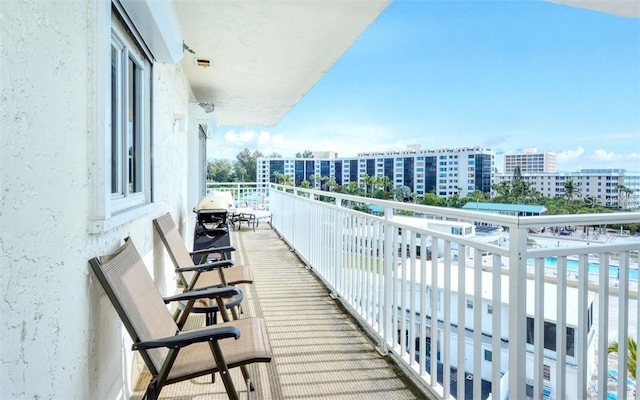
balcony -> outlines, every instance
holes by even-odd
[[[305,266],[297,256],[269,225],[260,223],[255,231],[244,225],[238,230],[233,230],[233,243],[239,249],[233,256],[237,263],[251,265],[255,280],[253,285],[244,285],[245,299],[243,303],[244,314],[250,316],[260,315],[265,319],[274,356],[270,364],[257,363],[250,366],[250,373],[255,386],[251,399],[335,399],[340,398],[383,399],[412,399],[424,397],[405,377],[375,350],[375,344],[360,328],[355,319],[351,318],[328,294],[326,289]],[[226,398],[224,386],[218,376],[213,386],[208,376],[165,387],[160,395],[162,399]],[[236,369],[231,371],[241,399],[247,399],[241,374]],[[142,399],[148,375],[139,380],[133,399]],[[196,316],[189,322],[194,326],[203,326],[203,318]]]
[[[631,398],[635,387],[613,381],[611,371],[626,377],[628,360],[626,340],[621,340],[618,355],[607,354],[609,342],[628,337],[638,341],[638,268],[640,239],[615,235],[553,236],[548,228],[594,226],[640,222],[640,213],[624,213],[527,217],[506,216],[385,201],[274,185],[270,187],[232,186],[237,198],[253,199],[273,212],[273,231],[264,223],[254,232],[246,227],[234,232],[235,243],[241,251],[235,257],[256,269],[256,282],[249,292],[248,312],[265,316],[274,349],[274,362],[256,371],[258,398],[373,397],[381,392],[384,398],[525,398]],[[374,204],[385,209],[382,217],[352,210],[350,203]],[[458,340],[460,327],[464,327],[464,340]],[[198,390],[212,390],[209,385],[195,386]],[[398,215],[413,213],[414,219]]]

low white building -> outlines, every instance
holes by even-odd
[[[622,169],[582,169],[575,172],[567,173],[522,173],[522,179],[530,184],[532,189],[536,190],[546,197],[563,197],[567,195],[565,189],[565,182],[571,180],[575,183],[576,192],[571,195],[573,199],[583,199],[589,204],[616,208],[631,209],[640,207],[640,172],[633,172]],[[495,184],[505,181],[509,181],[513,178],[513,174],[495,174]]]
[[[472,372],[474,363],[474,327],[481,326],[482,336],[481,352],[482,356],[482,379],[490,382],[492,378],[492,360],[499,358],[503,377],[508,373],[507,365],[508,355],[507,348],[509,340],[509,280],[504,270],[501,281],[501,299],[493,299],[493,274],[489,272],[481,272],[482,302],[477,303],[474,294],[475,279],[473,268],[466,267],[464,279],[464,289],[459,288],[458,266],[450,269],[451,292],[449,315],[450,332],[449,341],[449,358],[453,367]],[[556,375],[557,368],[565,368],[567,395],[570,399],[576,398],[578,364],[576,359],[578,319],[578,289],[567,287],[565,304],[566,320],[566,335],[561,339],[566,350],[566,362],[563,367],[557,364],[556,327],[558,307],[557,296],[557,285],[550,283],[544,283],[544,352],[543,380],[549,396],[544,399],[555,399]],[[434,323],[441,331],[445,322],[445,313],[443,297],[445,289],[444,280],[444,264],[439,261],[437,274],[439,278],[435,287],[432,283],[432,276],[429,268],[425,277],[421,276],[420,268],[416,267],[414,273],[414,289],[416,304],[420,304],[421,285],[426,285],[426,322],[429,329],[433,329]],[[527,379],[533,382],[534,330],[535,282],[527,279],[527,360]],[[587,316],[587,356],[586,365],[592,366],[595,358],[596,334],[593,318],[593,303],[595,296],[590,292],[588,301]],[[405,279],[409,286],[402,287],[398,285],[397,304],[403,304],[402,299],[404,293],[404,304],[411,304],[410,269],[400,266],[397,271],[398,279]],[[464,301],[465,353],[465,366],[457,365],[460,320],[458,306],[460,301]],[[493,317],[499,314],[501,321],[500,341],[502,345],[499,354],[495,354],[492,344],[494,335],[493,326]],[[432,319],[434,311],[431,301],[431,290],[436,290],[437,304],[435,310],[437,323]],[[481,307],[479,324],[475,323],[474,308]],[[447,340],[440,332],[438,354],[442,348],[442,341]],[[419,322],[416,322],[415,332],[419,332]],[[404,323],[410,324],[408,315]],[[499,313],[495,311],[496,307],[501,308]],[[414,320],[420,321],[418,314]],[[503,399],[507,399],[505,390]]]
[[[504,174],[513,174],[517,166],[520,169],[521,173],[557,173],[557,154],[550,152],[538,152],[534,146],[533,148],[525,148],[522,152],[506,154],[504,156]]]

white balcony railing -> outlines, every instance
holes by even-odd
[[[207,182],[206,194],[211,195],[216,192],[230,192],[236,203],[235,207],[249,207],[255,209],[268,209],[268,204],[269,186],[264,184],[241,182],[225,182],[219,183]]]
[[[606,349],[611,340],[619,340],[620,348],[615,366],[621,378],[627,375],[627,336],[639,340],[638,280],[637,276],[639,240],[604,235],[570,241],[558,236],[530,234],[530,230],[554,227],[587,227],[640,222],[640,213],[621,213],[526,217],[508,216],[409,204],[272,185],[268,198],[269,209],[273,215],[273,226],[305,262],[379,342],[379,350],[392,356],[420,379],[440,398],[485,398],[490,391],[492,399],[557,398],[587,398],[598,387],[597,398],[606,400],[611,366]],[[383,217],[355,211],[347,206],[351,202],[374,204],[385,209]],[[625,383],[616,387],[618,398],[628,398],[630,389]],[[398,217],[399,210],[424,217],[411,220]],[[500,227],[491,234],[480,236],[481,226]]]

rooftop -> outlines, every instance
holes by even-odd
[[[538,205],[514,204],[499,203],[477,202],[469,202],[462,207],[463,209],[470,210],[493,211],[513,211],[529,213],[542,213],[547,210],[544,206]]]

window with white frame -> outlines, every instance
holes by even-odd
[[[111,48],[110,123],[107,135],[107,145],[110,150],[110,166],[108,170],[110,178],[110,207],[112,214],[151,202],[150,150],[151,132],[150,126],[151,86],[151,67],[150,56],[141,48],[138,39],[130,32],[134,31],[128,22],[115,9],[112,13],[111,36]]]
[[[99,2],[96,17],[101,19],[103,15],[110,16],[110,20],[89,36],[90,48],[95,50],[95,78],[88,83],[95,96],[89,103],[90,110],[96,114],[91,123],[92,136],[89,156],[94,167],[92,175],[92,208],[89,220],[89,232],[96,234],[103,233],[148,213],[153,207],[151,174],[152,144],[151,116],[152,96],[152,65],[155,60],[145,41],[126,12],[120,0],[114,0],[107,2]]]

